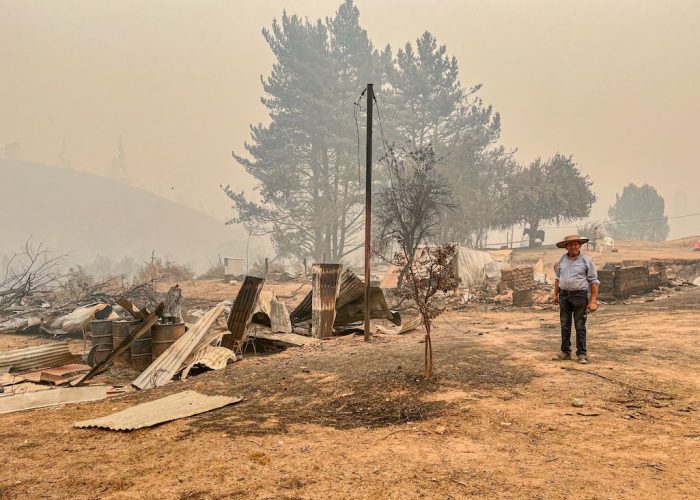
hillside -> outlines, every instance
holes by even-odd
[[[245,247],[245,235],[242,229],[225,225],[210,216],[137,188],[83,172],[25,162],[0,160],[0,255],[13,253],[30,235],[34,241],[43,241],[55,252],[70,253],[71,262],[90,263],[99,255],[118,261],[127,256],[141,261],[149,257],[153,250],[156,255],[188,263],[196,269],[203,269],[209,260],[218,256],[242,257]]]

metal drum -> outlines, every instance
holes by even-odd
[[[109,320],[94,320],[90,322],[90,326],[92,343],[93,359],[97,362],[102,361],[112,349],[113,341],[113,321],[108,319]]]
[[[142,320],[122,320],[113,322],[113,348],[116,348],[122,341],[126,337],[142,324]],[[130,363],[130,351],[128,349],[114,358],[114,363],[116,366],[127,367]]]
[[[136,370],[141,371],[145,370],[150,365],[152,360],[151,331],[148,331],[141,337],[133,342],[130,347],[131,366]]]
[[[94,320],[90,322],[91,337],[92,339],[92,345],[107,345],[111,349],[113,342],[113,320]]]
[[[152,353],[152,361],[156,359],[164,352],[178,339],[185,334],[185,323],[174,323],[172,324],[157,324],[152,327],[152,335],[151,339]]]

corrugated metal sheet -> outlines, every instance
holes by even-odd
[[[219,370],[224,368],[227,366],[228,360],[234,360],[235,362],[236,357],[235,353],[229,349],[222,347],[216,347],[208,345],[202,348],[193,354],[191,362],[186,366],[182,372],[181,378],[182,380],[186,379],[190,371],[195,365],[199,364],[203,365],[212,370]]]
[[[180,368],[185,360],[195,349],[201,340],[207,333],[218,317],[223,313],[225,306],[223,301],[209,311],[184,335],[178,339],[160,356],[133,381],[132,385],[140,389],[146,389],[163,385],[172,379],[175,374]]]
[[[70,353],[68,342],[60,342],[31,347],[0,353],[0,369],[4,368],[8,368],[13,372],[55,367],[71,363],[78,360],[79,356],[74,355]]]
[[[342,326],[363,321],[364,317],[364,289],[362,293],[352,301],[346,304],[342,307],[337,306],[335,325]],[[385,319],[392,320],[393,316],[387,305],[383,291],[378,287],[370,287],[370,319]]]
[[[402,334],[414,330],[419,327],[420,327],[422,323],[422,319],[420,315],[419,315],[404,321],[403,321],[401,325],[395,328],[389,328],[378,325],[376,328],[380,333],[389,334]]]
[[[272,332],[277,333],[292,333],[292,326],[289,314],[284,303],[279,301],[275,295],[269,290],[262,289],[259,294],[258,299],[254,308],[251,321],[271,328]]]
[[[228,333],[228,330],[224,328],[218,327],[218,323],[216,328],[211,328],[200,340],[195,347],[192,352],[195,353],[200,349],[206,346],[211,345],[216,346],[220,343],[224,335]],[[188,364],[190,360],[186,360],[183,364]]]
[[[336,303],[336,310],[339,311],[344,307],[360,298],[364,299],[364,282],[359,279],[350,269],[346,269],[343,274],[341,279],[341,283],[338,296]]]
[[[309,291],[308,293],[292,312],[290,315],[290,317],[292,324],[297,324],[311,319],[312,311],[312,291]]]
[[[320,343],[320,340],[306,336],[290,333],[292,334],[287,334],[273,333],[269,331],[257,330],[250,335],[258,339],[263,339],[293,346],[297,346],[312,345]]]
[[[64,404],[100,400],[106,398],[112,389],[112,386],[100,385],[91,385],[93,386],[55,388],[39,391],[7,396],[0,396],[0,413],[7,413],[37,408],[61,405]]]
[[[226,335],[223,340],[222,346],[233,350],[236,341],[243,340],[245,335],[246,327],[250,323],[254,308],[263,285],[265,279],[247,276],[233,304],[227,323],[231,335]]]
[[[313,269],[312,310],[312,336],[315,338],[325,338],[331,336],[336,313],[336,301],[339,293],[341,265],[337,264],[314,264]]]
[[[75,427],[82,428],[97,427],[115,430],[133,430],[203,413],[241,401],[242,397],[209,396],[192,391],[186,391],[149,402],[143,403],[104,417],[74,423]]]
[[[336,310],[344,305],[353,301],[362,296],[364,292],[364,284],[350,269],[346,269],[342,274],[340,281],[340,286],[336,303]],[[313,291],[309,291],[307,295],[302,301],[294,310],[290,315],[291,320],[294,325],[305,321],[311,320],[312,314],[312,301]]]
[[[339,327],[363,320],[364,310],[364,282],[357,277],[351,270],[347,269],[342,274],[340,286],[336,303],[336,313],[334,326]],[[392,319],[393,315],[388,308],[382,289],[375,287],[370,288],[370,319]],[[294,325],[312,319],[312,290],[290,315]]]
[[[75,364],[69,364],[53,368],[43,369],[26,373],[23,374],[23,377],[30,382],[37,382],[46,381],[42,378],[42,374],[58,378],[73,374],[80,372],[85,372],[89,371],[91,367],[87,365],[77,363]]]

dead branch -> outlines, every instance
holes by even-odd
[[[65,257],[64,255],[56,255],[46,249],[43,243],[33,244],[30,237],[25,243],[23,251],[15,253],[8,259],[0,286],[0,318],[15,314],[17,309],[25,309],[32,306],[27,302],[30,298],[39,300],[59,284],[64,275],[60,272],[59,265]]]
[[[46,248],[43,243],[35,244],[28,238],[23,250],[10,257],[4,267],[0,287],[0,321],[13,317],[19,317],[37,313],[46,313],[45,304],[50,303],[52,313],[60,313],[79,306],[98,302],[113,303],[122,298],[148,305],[157,303],[159,295],[155,292],[153,280],[133,278],[123,275],[110,276],[97,280],[80,266],[65,273],[59,269],[66,255],[56,255]]]
[[[601,374],[594,372],[586,370],[576,368],[572,367],[568,367],[562,366],[561,369],[569,371],[574,371],[584,373],[595,376],[608,381],[614,383],[627,387],[631,389],[661,395],[669,399],[674,399],[678,397],[664,392],[653,389],[644,388],[632,385],[622,381],[613,379]]]
[[[394,431],[378,439],[378,441],[384,440],[393,435],[403,431],[412,430],[408,428],[402,428]]]

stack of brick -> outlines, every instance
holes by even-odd
[[[603,269],[598,271],[598,277],[600,281],[599,292],[599,296],[600,300],[607,301],[614,299],[614,295],[615,291],[614,287],[615,279],[615,272],[614,268],[612,269]]]
[[[600,283],[599,296],[601,300],[623,299],[631,295],[648,293],[661,285],[666,278],[666,271],[665,262],[658,260],[648,261],[626,260],[621,263],[607,263],[603,269],[598,271]]]
[[[649,277],[649,269],[644,266],[635,266],[631,267],[623,267],[615,269],[614,288],[614,294],[616,298],[623,298],[630,295],[643,294],[653,290],[654,286]]]
[[[599,298],[603,300],[623,299],[629,296],[649,293],[660,286],[668,279],[673,277],[673,267],[667,267],[676,261],[655,259],[650,261],[638,260],[625,260],[620,263],[608,263],[597,272],[600,281]],[[680,261],[685,269],[691,269],[695,261]],[[700,272],[700,259],[697,266]]]
[[[513,282],[513,268],[501,269],[501,281],[498,285],[498,289],[499,293],[503,293],[507,288],[512,290]]]
[[[532,306],[533,302],[532,294],[532,290],[534,286],[533,267],[528,266],[519,267],[501,270],[501,288],[507,288],[513,290],[513,306],[526,307]]]

